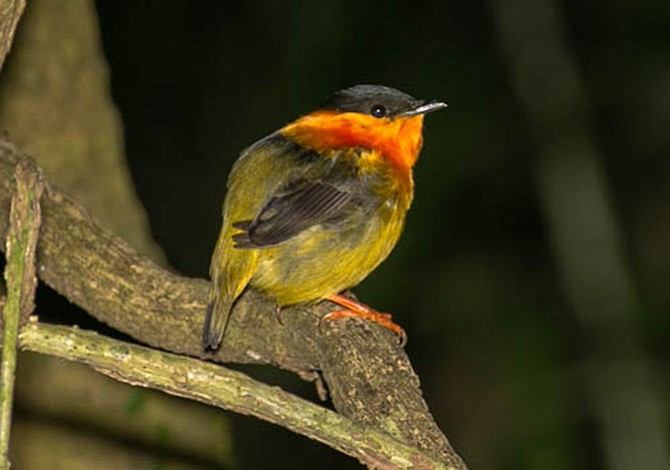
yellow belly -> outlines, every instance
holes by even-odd
[[[307,230],[290,240],[277,246],[259,250],[256,270],[248,284],[273,296],[280,306],[322,299],[329,294],[338,293],[359,283],[387,257],[397,242],[402,231],[406,212],[406,208],[394,201],[388,201],[372,218],[365,220],[354,218],[339,222],[337,226],[319,225]]]

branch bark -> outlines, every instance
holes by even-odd
[[[220,362],[257,363],[272,364],[292,371],[307,379],[317,380],[320,372],[325,380],[337,411],[361,425],[375,427],[457,469],[467,468],[435,423],[421,395],[418,380],[407,357],[392,333],[375,325],[354,321],[333,322],[320,327],[319,318],[333,308],[323,303],[312,307],[286,309],[278,318],[271,303],[260,294],[250,290],[241,298],[232,316],[228,332],[221,349],[214,354],[204,352],[201,347],[201,326],[204,317],[207,281],[186,278],[159,268],[155,263],[131,250],[124,241],[100,227],[79,207],[67,197],[47,186],[42,200],[43,220],[37,251],[39,278],[98,319],[148,345],[172,352]],[[0,213],[5,213],[13,190],[10,180],[19,157],[18,152],[10,143],[0,141]],[[0,236],[4,237],[7,229],[7,219],[0,220]]]

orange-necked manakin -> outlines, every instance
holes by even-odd
[[[392,322],[389,315],[376,312],[364,305],[339,295],[343,291],[358,284],[387,257],[399,239],[413,195],[412,169],[421,150],[423,115],[447,106],[443,102],[419,100],[393,88],[373,85],[357,85],[337,92],[319,109],[300,118],[258,141],[242,152],[228,177],[228,189],[223,206],[223,223],[212,259],[210,271],[212,283],[203,333],[204,348],[215,349],[220,345],[230,313],[236,301],[248,286],[273,297],[279,307],[328,299],[344,308],[326,316],[332,318],[362,316],[392,329],[404,340],[404,331]]]

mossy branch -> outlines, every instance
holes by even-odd
[[[17,337],[20,323],[25,323],[34,307],[34,298],[37,281],[35,274],[35,252],[41,219],[40,200],[43,190],[40,172],[29,159],[21,159],[15,168],[14,182],[16,190],[11,198],[9,214],[9,229],[7,233],[5,247],[7,258],[5,277],[7,292],[2,315],[3,325],[0,400],[0,465],[4,468],[9,468],[8,458],[17,356]]]
[[[286,309],[278,319],[271,302],[251,290],[243,295],[231,317],[228,333],[220,350],[213,354],[201,350],[201,333],[208,283],[203,280],[185,278],[163,269],[131,249],[124,241],[101,227],[70,199],[46,185],[42,205],[43,219],[37,249],[38,276],[46,283],[96,318],[148,345],[175,353],[221,362],[274,364],[312,380],[324,379],[337,411],[359,425],[378,430],[456,469],[467,468],[435,423],[422,397],[418,379],[407,357],[392,333],[375,325],[355,321],[333,322],[321,327],[318,319],[333,307],[322,304],[313,307]],[[22,158],[11,144],[0,140],[0,213],[6,213],[13,188],[11,181],[16,163]],[[0,217],[0,236],[6,236],[7,220]]]

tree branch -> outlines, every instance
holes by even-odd
[[[3,310],[2,365],[0,396],[0,462],[3,468],[8,467],[8,457],[17,355],[17,337],[20,323],[25,323],[34,307],[34,299],[37,282],[35,274],[35,252],[41,219],[40,206],[39,202],[43,189],[41,174],[30,159],[22,159],[15,167],[15,179],[16,191],[11,198],[9,216],[9,228],[6,239],[7,264],[5,270],[5,278],[7,285],[7,296]]]
[[[309,308],[289,308],[277,318],[272,303],[255,291],[248,291],[237,304],[221,349],[214,354],[203,352],[201,345],[201,331],[208,283],[203,280],[185,278],[164,270],[131,250],[121,239],[99,227],[84,211],[68,198],[47,185],[42,199],[43,221],[37,249],[39,278],[98,319],[146,344],[169,351],[221,362],[256,363],[274,364],[313,380],[318,379],[318,370],[323,375],[337,410],[358,424],[375,427],[457,469],[467,468],[435,423],[421,395],[418,380],[407,357],[392,333],[375,325],[356,321],[333,322],[320,327],[318,318],[332,309],[326,302]],[[0,141],[0,214],[7,208],[12,189],[9,183],[19,153],[10,143]],[[7,222],[4,218],[0,220],[0,237],[6,234]]]
[[[167,393],[257,417],[324,443],[372,467],[381,469],[410,468],[433,469],[453,469],[416,449],[394,439],[384,432],[357,424],[348,419],[277,388],[260,383],[241,373],[209,363],[118,341],[76,328],[32,323],[23,328],[20,337],[22,349],[28,350],[87,364],[102,373],[125,383],[158,389]]]

